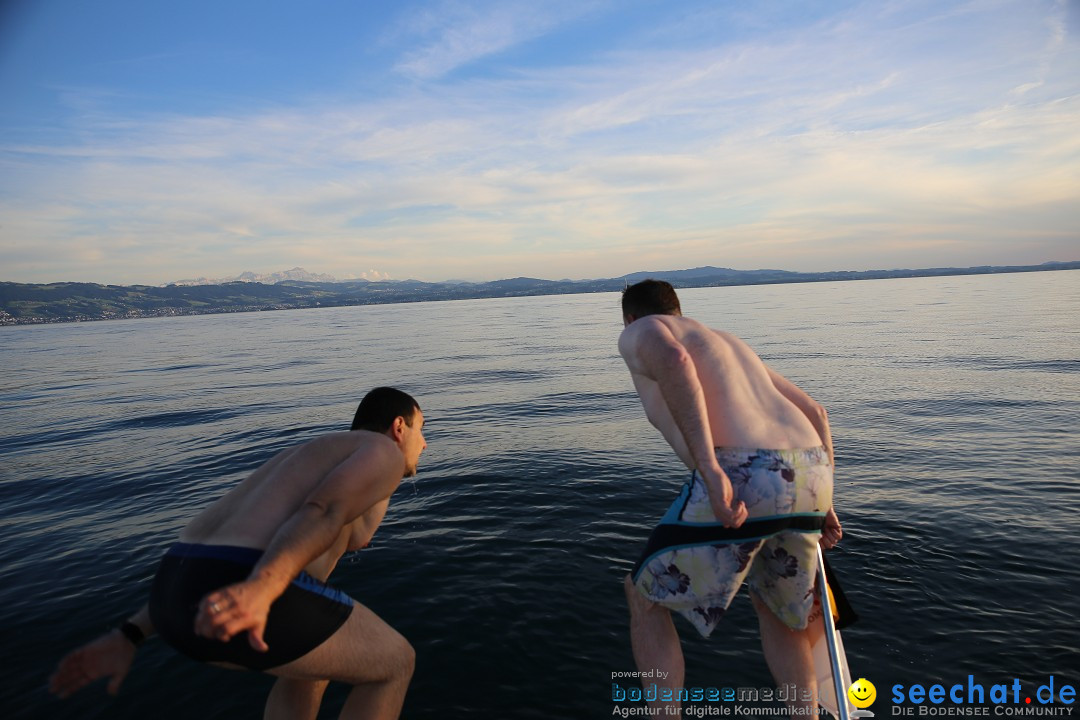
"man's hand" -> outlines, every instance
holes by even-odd
[[[249,580],[220,589],[205,596],[200,603],[199,610],[195,620],[195,634],[227,643],[233,637],[246,631],[252,648],[264,653],[269,649],[263,638],[270,607],[277,594],[270,592],[258,581]]]
[[[96,680],[104,677],[109,678],[107,689],[109,694],[116,695],[132,664],[136,651],[135,645],[117,630],[114,630],[67,654],[60,662],[56,670],[49,680],[49,690],[60,697],[65,698]]]
[[[733,505],[733,490],[729,479],[726,474],[720,467],[700,472],[708,490],[711,507],[716,518],[727,528],[739,528],[749,515],[744,502],[740,501]]]
[[[821,547],[826,550],[830,549],[838,543],[842,537],[842,528],[834,509],[830,507],[826,515],[825,520],[820,541]]]

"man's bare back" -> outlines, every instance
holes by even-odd
[[[688,467],[696,467],[693,458],[665,400],[661,386],[648,367],[652,356],[670,352],[675,345],[683,349],[700,386],[713,447],[786,449],[814,447],[823,444],[820,436],[803,412],[775,386],[773,373],[746,343],[731,334],[714,330],[691,318],[671,315],[650,315],[627,325],[619,340],[619,348],[627,364],[649,420],[656,426]]]
[[[247,547],[265,550],[279,529],[305,502],[316,487],[329,473],[353,455],[369,455],[381,451],[396,452],[393,442],[384,435],[364,430],[328,434],[277,454],[236,487],[196,516],[180,534],[180,542]],[[389,499],[388,495],[342,528],[339,536],[328,549],[304,569],[313,576],[325,580],[345,551],[361,549],[369,543],[387,508]]]

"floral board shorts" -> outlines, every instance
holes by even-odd
[[[817,547],[826,513],[832,505],[833,473],[825,448],[781,450],[718,448],[715,455],[731,481],[735,500],[745,502],[749,517],[740,528],[725,528],[713,515],[705,483],[695,471],[650,536],[644,552],[630,575],[636,587],[649,600],[684,615],[705,638],[713,631],[743,582],[788,626],[797,630],[805,627],[812,606],[817,567]]]

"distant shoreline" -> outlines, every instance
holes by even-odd
[[[1036,272],[1080,269],[1080,260],[1028,266],[981,266],[965,268],[941,268],[803,273],[778,270],[738,270],[710,267],[683,270],[638,272],[615,278],[592,280],[544,280],[524,277],[480,283],[430,283],[415,281],[280,282],[275,284],[232,282],[215,285],[123,286],[65,282],[46,284],[0,283],[0,326],[60,323],[312,308],[457,300],[612,292],[621,290],[625,285],[648,277],[666,280],[678,288],[735,286]]]

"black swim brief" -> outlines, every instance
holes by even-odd
[[[270,650],[261,653],[251,647],[246,632],[224,642],[195,635],[194,623],[202,597],[210,592],[246,579],[264,551],[253,548],[176,543],[167,552],[160,565],[152,587],[149,608],[154,627],[163,639],[183,654],[202,662],[224,662],[262,671],[293,661],[321,644],[345,623],[353,608],[353,602],[347,595],[302,572],[272,605],[263,637]]]

